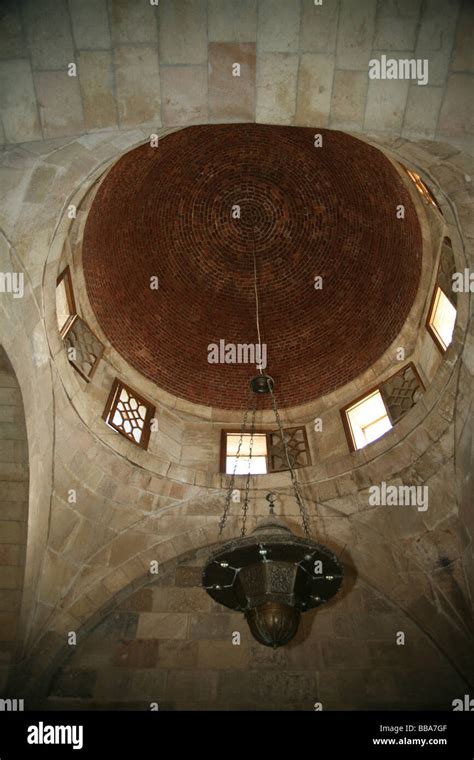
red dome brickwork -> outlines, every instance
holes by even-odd
[[[208,364],[208,345],[222,340],[236,344],[256,343],[252,248],[255,244],[259,287],[262,341],[268,345],[267,372],[275,378],[277,395],[282,406],[298,405],[331,391],[358,376],[380,357],[400,331],[416,295],[421,269],[421,233],[413,202],[394,168],[380,151],[341,132],[322,130],[323,147],[314,147],[314,129],[249,124],[198,126],[179,131],[160,140],[158,149],[145,145],[124,155],[103,180],[89,214],[84,235],[83,264],[89,297],[95,314],[111,343],[133,366],[160,387],[190,401],[223,408],[242,408],[249,399],[248,380],[257,372],[250,364]],[[397,205],[405,205],[405,219],[397,219]],[[152,276],[159,277],[159,290],[149,288]],[[241,219],[232,218],[232,207],[240,206]],[[313,287],[316,276],[323,277],[323,289]]]

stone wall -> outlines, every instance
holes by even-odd
[[[474,9],[470,0],[356,0],[325,0],[319,7],[311,0],[161,0],[153,5],[145,0],[3,0],[0,12],[0,108],[2,115],[0,142],[19,143],[107,130],[182,125],[212,122],[247,121],[338,128],[345,130],[399,134],[414,138],[445,139],[471,149],[474,128],[470,94],[473,80],[472,42]],[[412,81],[368,80],[368,61],[383,54],[397,59],[416,58],[429,60],[429,82],[423,87]],[[241,63],[241,77],[232,77],[232,64]],[[78,70],[69,76],[71,62]]]
[[[10,666],[21,645],[21,631],[19,623],[24,575],[27,536],[29,471],[28,462],[28,448],[24,412],[21,392],[13,369],[3,348],[0,345],[0,691],[4,691]]]
[[[341,592],[332,602],[302,616],[298,634],[288,646],[275,650],[263,646],[253,639],[243,616],[216,604],[200,586],[204,555],[178,563],[164,578],[144,586],[116,605],[77,647],[69,647],[69,656],[53,676],[44,705],[47,709],[120,709],[149,710],[154,702],[160,710],[314,710],[317,702],[323,710],[384,709],[451,709],[452,700],[464,693],[464,683],[443,654],[417,624],[399,607],[363,581],[356,579],[349,569]],[[405,633],[405,645],[397,644],[397,634]]]

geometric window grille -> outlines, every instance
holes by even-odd
[[[77,314],[69,324],[63,337],[66,350],[69,361],[76,370],[86,381],[90,381],[92,377],[104,350],[103,344],[97,339],[88,326]]]
[[[253,436],[252,455],[250,459],[250,447],[251,437],[250,433],[241,434],[237,431],[222,430],[221,455],[221,471],[228,474],[233,472],[237,475],[252,474],[261,474],[285,471],[289,469],[281,437],[279,431],[269,431],[255,430]],[[293,467],[297,468],[311,464],[305,428],[301,427],[298,428],[286,428],[284,432],[289,458]],[[237,459],[237,450],[239,454]]]
[[[413,364],[411,363],[383,383],[380,387],[380,391],[388,413],[392,425],[399,421],[417,402],[423,393],[424,387],[422,382]]]
[[[284,428],[284,434],[286,441],[289,460],[293,467],[297,468],[309,465],[310,461],[306,432],[304,427]],[[268,433],[268,447],[269,471],[273,472],[284,471],[288,470],[288,463],[280,432],[277,431]]]
[[[102,417],[109,426],[130,440],[146,449],[149,441],[151,429],[151,421],[154,417],[155,407],[132,389],[116,378],[114,382]]]
[[[426,184],[421,178],[418,174],[410,170],[405,167],[403,167],[407,173],[414,183],[418,191],[421,195],[426,203],[432,205],[442,215],[441,210],[433,194]]]

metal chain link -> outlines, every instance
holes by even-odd
[[[219,535],[221,536],[223,532],[228,516],[232,494],[234,490],[236,470],[237,468],[244,434],[246,430],[248,414],[250,410],[248,407],[245,412],[240,431],[240,437],[235,458],[235,461],[233,470],[226,495],[223,514],[219,523]]]
[[[257,400],[255,396],[252,409],[251,430],[250,434],[249,457],[249,463],[247,476],[245,490],[245,495],[243,509],[241,536],[244,537],[246,533],[246,524],[249,500],[249,495],[251,472],[251,463],[255,429],[255,421]]]
[[[298,481],[292,464],[290,458],[287,443],[273,390],[273,386],[270,381],[268,384],[272,398],[272,404],[279,430],[293,486],[296,500],[298,504],[302,521],[304,531],[307,537],[311,537],[311,533],[309,517],[300,489],[300,485]]]

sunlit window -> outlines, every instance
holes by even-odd
[[[410,170],[405,168],[407,173],[414,183],[418,191],[424,199],[426,203],[430,204],[436,208],[440,213],[442,213],[440,208],[433,194],[426,184],[421,178],[418,174]]]
[[[305,427],[284,428],[284,442],[279,430],[267,431],[258,430],[253,433],[253,441],[251,445],[252,436],[250,432],[230,431],[222,430],[221,449],[221,472],[232,474],[241,475],[253,475],[287,471],[290,465],[294,469],[310,465],[311,461]]]
[[[226,433],[226,455],[225,472],[229,474],[233,473],[235,467],[235,474],[242,475],[249,474],[263,474],[267,473],[267,437],[265,433],[255,433],[253,437],[252,450],[250,459],[251,434],[246,434],[240,435],[240,433]],[[239,452],[239,444],[242,436],[242,441]]]
[[[444,352],[451,343],[456,319],[456,308],[447,297],[441,289],[437,287],[428,323],[433,335]]]
[[[56,310],[58,327],[61,335],[63,336],[70,325],[76,314],[76,310],[74,297],[71,277],[69,267],[66,267],[58,278],[56,288]]]
[[[350,407],[344,410],[353,446],[356,450],[362,448],[380,437],[392,427],[385,405],[379,390],[377,390],[354,404]]]

